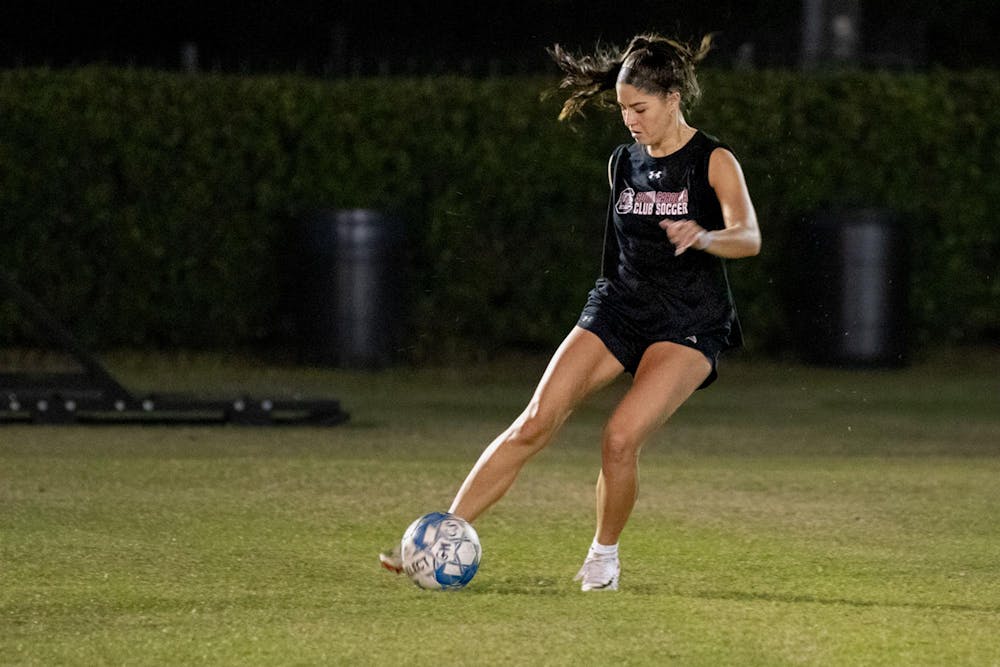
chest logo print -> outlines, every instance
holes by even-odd
[[[635,192],[631,187],[626,187],[620,194],[616,204],[616,211],[620,214],[627,214],[632,212],[633,206],[635,199]]]
[[[652,215],[663,216],[689,214],[689,196],[686,188],[679,192],[648,191],[636,192],[630,187],[626,187],[621,192],[617,200],[615,208],[618,214]]]

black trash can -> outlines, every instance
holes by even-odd
[[[892,211],[879,208],[830,209],[807,220],[799,240],[801,252],[790,259],[799,263],[793,317],[798,325],[797,339],[805,359],[814,363],[852,367],[893,367],[905,365],[907,358],[908,294],[909,274],[907,236],[897,217]]]
[[[320,210],[303,221],[299,257],[299,308],[300,358],[307,363],[344,368],[376,369],[391,363],[399,346],[403,319],[402,279],[404,265],[405,231],[401,219],[373,210]]]

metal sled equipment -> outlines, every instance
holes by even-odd
[[[59,348],[74,359],[82,370],[75,372],[41,373],[31,372],[0,372],[0,423],[19,422],[42,424],[102,423],[109,424],[232,424],[261,426],[293,424],[328,426],[343,423],[350,416],[341,409],[339,401],[331,399],[308,400],[242,396],[230,399],[200,398],[174,394],[135,395],[118,382],[84,346],[50,314],[44,306],[5,272],[0,271],[0,293],[6,293],[22,310],[24,315]]]

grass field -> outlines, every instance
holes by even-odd
[[[445,508],[480,449],[521,410],[545,361],[524,359],[466,369],[396,369],[375,373],[308,370],[208,357],[111,356],[107,364],[130,386],[139,390],[296,393],[338,397],[353,419],[336,428],[0,426],[0,664],[7,665],[536,665],[1000,665],[1000,352],[944,354],[897,372],[851,372],[741,360],[723,365],[721,382],[694,397],[643,453],[641,497],[622,543],[622,591],[582,594],[572,580],[592,536],[592,489],[600,459],[596,442],[602,421],[625,384],[615,384],[578,410],[556,443],[531,463],[506,499],[477,523],[485,554],[480,573],[464,592],[429,593],[379,569],[375,555],[422,512]]]

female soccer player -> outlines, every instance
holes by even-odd
[[[449,511],[472,522],[506,494],[524,464],[551,441],[572,411],[583,399],[625,372],[634,377],[630,387],[607,421],[602,434],[602,464],[596,487],[596,532],[578,577],[583,591],[618,589],[620,570],[617,544],[637,498],[639,453],[644,442],[697,390],[714,382],[720,352],[741,345],[742,339],[723,260],[757,255],[761,234],[739,162],[724,144],[688,124],[683,111],[700,96],[694,68],[710,50],[711,40],[707,35],[697,49],[653,33],[635,36],[624,50],[575,57],[556,45],[550,52],[564,73],[560,87],[570,91],[558,119],[565,120],[614,89],[623,122],[635,142],[615,148],[608,163],[611,194],[602,273],[590,293],[578,322],[555,353],[524,412],[485,449],[460,488]],[[381,559],[386,568],[400,570],[398,553],[383,552]]]

